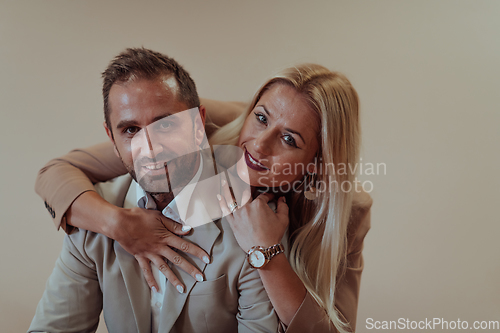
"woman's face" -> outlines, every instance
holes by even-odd
[[[292,87],[284,84],[276,84],[264,93],[246,119],[240,134],[238,146],[244,150],[244,155],[237,164],[238,175],[252,186],[273,188],[280,187],[282,191],[289,191],[292,185],[297,186],[306,172],[314,172],[314,161],[319,145],[318,141],[319,121],[317,116],[309,106],[304,97]]]

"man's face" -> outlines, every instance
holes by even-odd
[[[142,186],[145,191],[152,193],[168,192],[186,185],[196,173],[199,165],[199,148],[205,136],[204,126],[205,116],[205,111],[203,107],[189,110],[185,103],[178,101],[177,96],[178,87],[174,78],[162,78],[154,80],[136,79],[122,83],[117,83],[112,86],[109,95],[110,117],[111,129],[105,125],[108,135],[114,143],[116,152],[133,178]]]

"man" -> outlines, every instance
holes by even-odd
[[[136,259],[122,248],[119,243],[103,235],[80,229],[65,237],[63,249],[38,307],[29,331],[72,332],[91,331],[96,329],[101,308],[110,332],[269,332],[277,331],[277,319],[256,270],[251,269],[225,220],[218,218],[218,203],[215,195],[204,195],[218,183],[209,154],[203,152],[207,140],[204,133],[205,109],[200,106],[194,83],[185,70],[171,58],[146,49],[128,49],[112,61],[105,72],[103,90],[105,109],[106,131],[129,174],[103,185],[98,189],[107,201],[126,208],[137,207],[161,210],[166,217],[184,225],[196,226],[195,232],[184,237],[212,255],[211,265],[194,256],[183,254],[182,259],[197,267],[205,276],[197,275],[195,280],[187,273],[170,266],[183,285],[168,283],[158,269],[154,270],[155,278],[160,280],[159,289],[150,291]],[[159,257],[155,264],[163,271],[165,264]]]

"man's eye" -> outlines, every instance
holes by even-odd
[[[158,124],[158,128],[161,129],[166,129],[172,126],[171,122],[167,121],[163,121],[165,122],[161,122]]]
[[[295,139],[290,135],[285,135],[283,138],[283,139],[285,142],[287,144],[293,147],[297,147]]]
[[[266,116],[261,113],[258,113],[254,112],[255,115],[257,119],[260,123],[267,124],[267,120]]]
[[[158,121],[152,125],[151,130],[152,130],[159,133],[160,132],[166,132],[171,131],[173,126],[173,122],[172,121],[162,120],[163,121]]]
[[[128,127],[124,129],[123,133],[130,135],[132,135],[136,134],[139,130],[139,128],[137,127]]]

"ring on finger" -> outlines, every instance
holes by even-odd
[[[229,204],[229,208],[232,214],[236,208],[237,210],[238,205],[236,201],[233,202]]]

